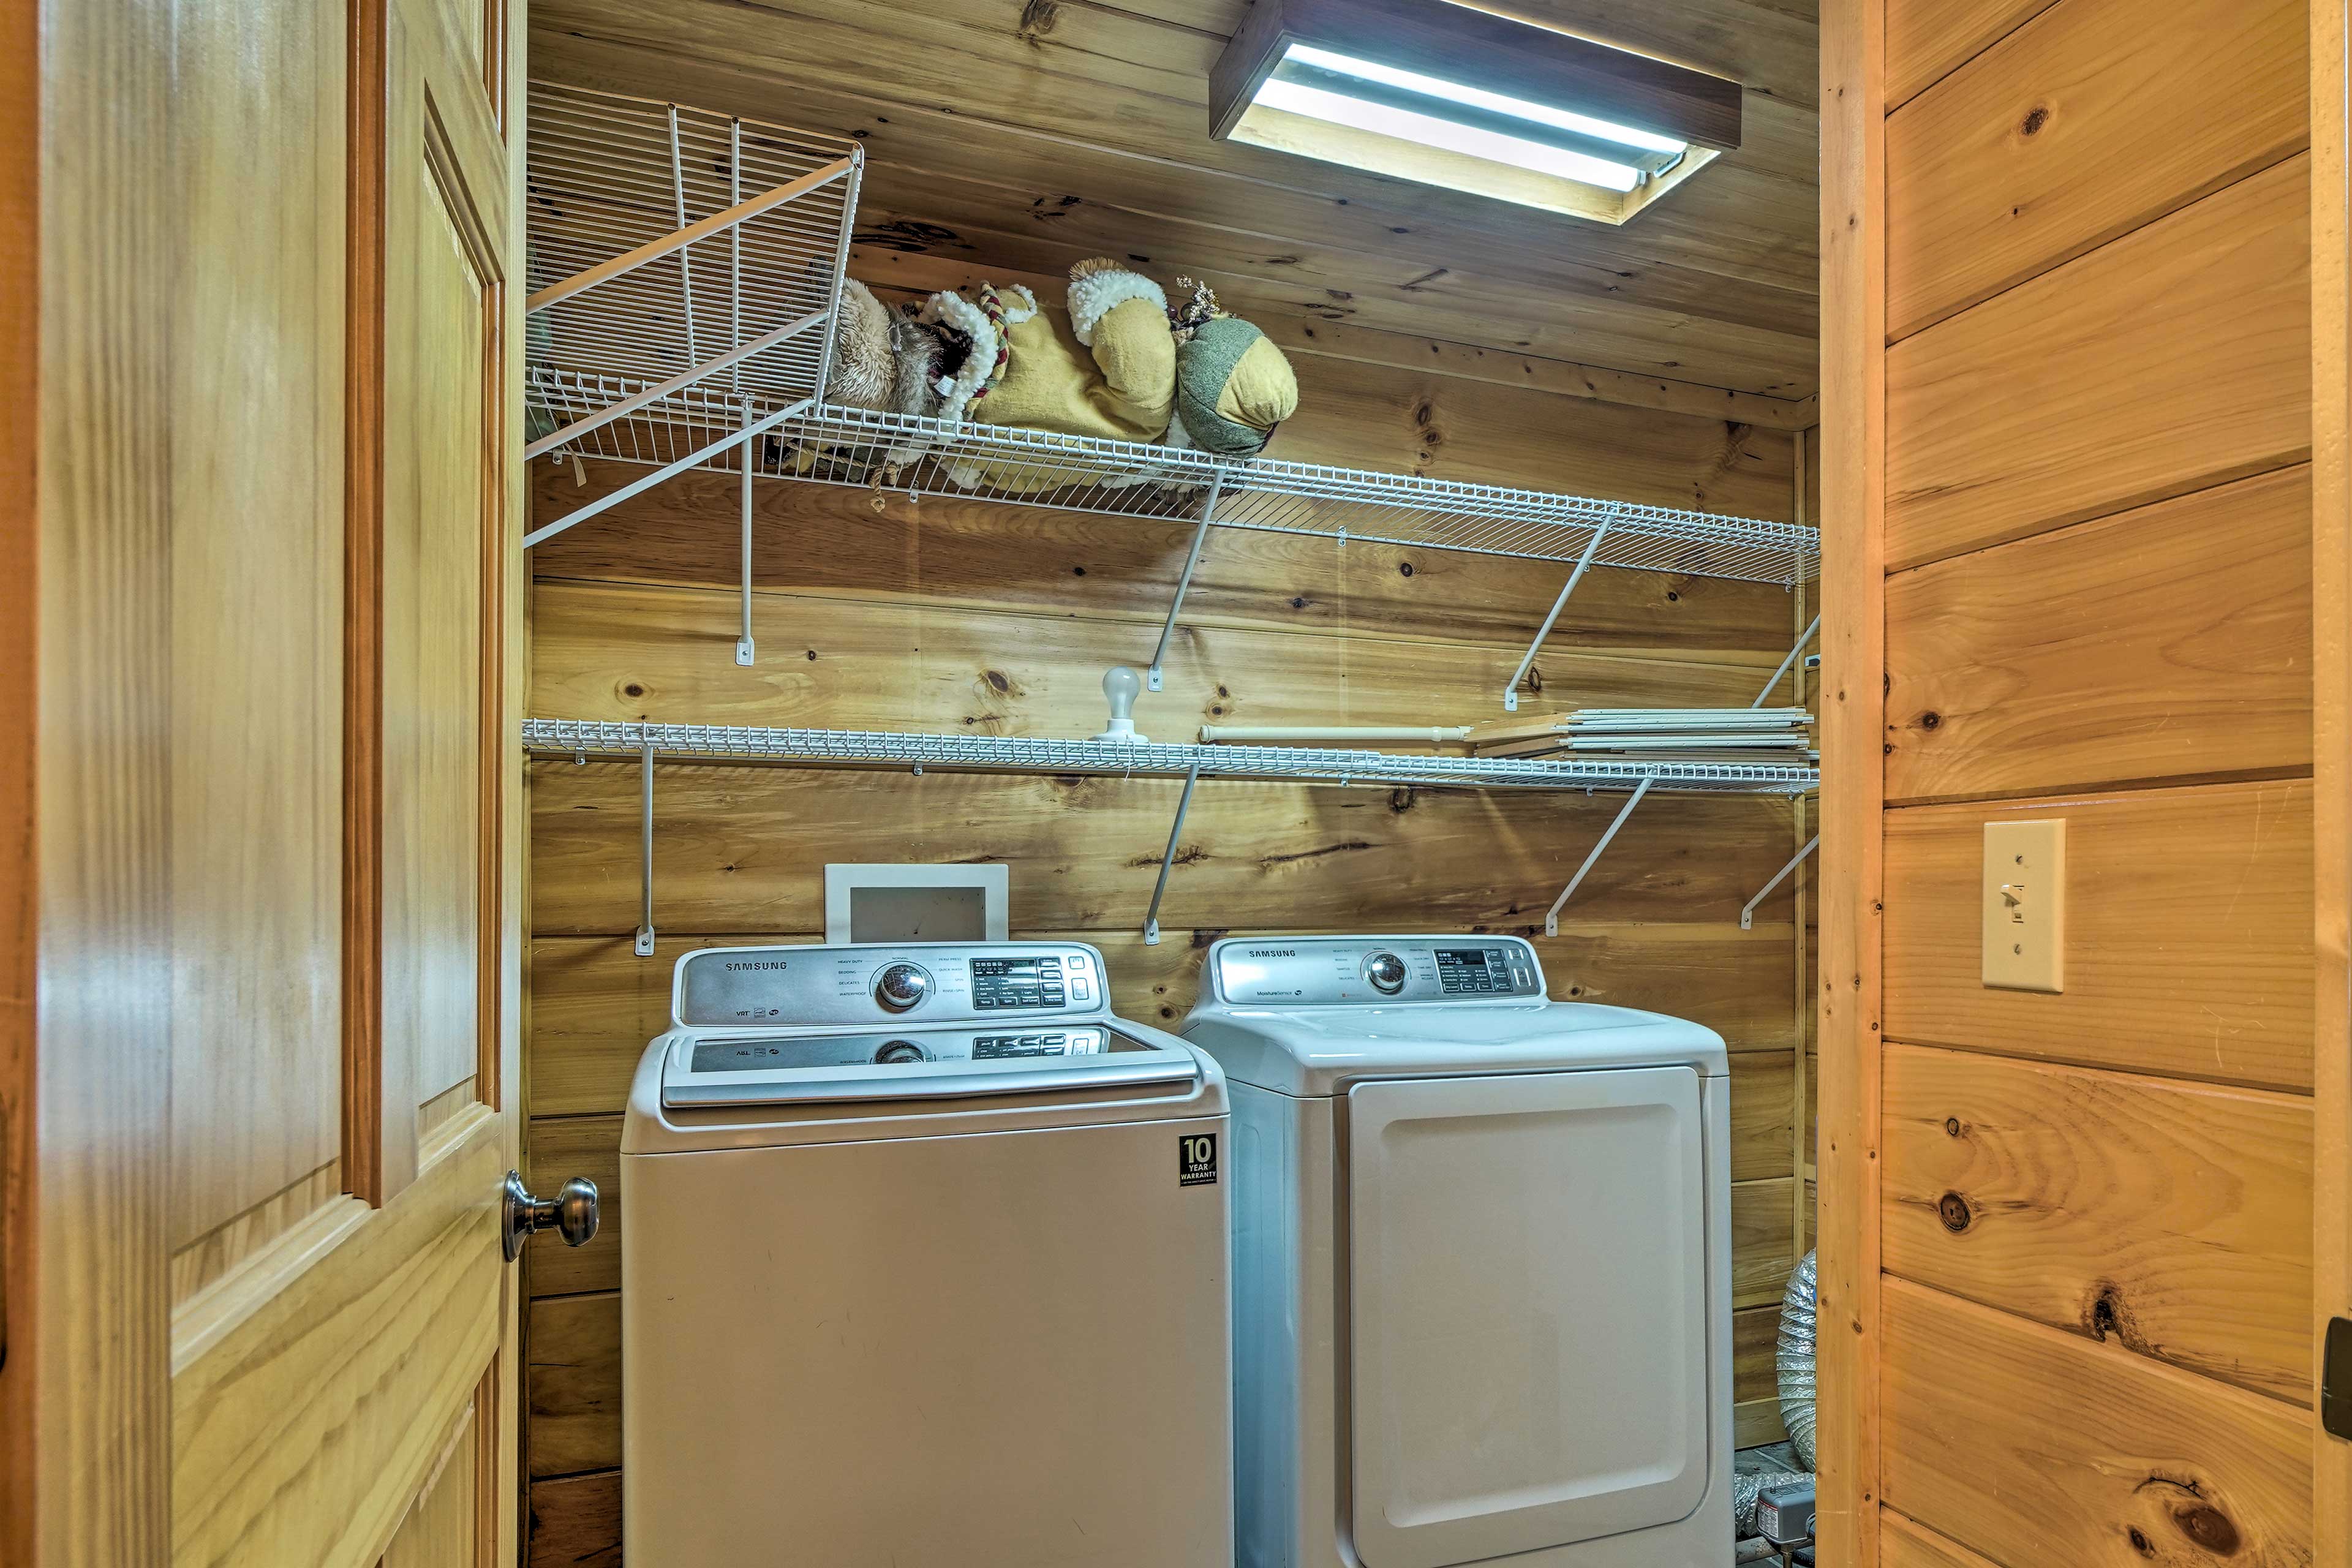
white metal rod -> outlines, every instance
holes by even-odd
[[[738,344],[742,342],[742,230],[740,225],[730,229],[730,342]],[[730,206],[739,205],[741,199],[741,121],[730,116],[729,153]],[[730,374],[730,387],[740,392],[741,377],[740,366]]]
[[[1750,705],[1751,709],[1759,709],[1801,653],[1806,643],[1812,637],[1819,626],[1821,618],[1817,613]]]
[[[625,274],[683,247],[732,227],[850,174],[854,161],[843,158],[678,230],[648,242],[531,294],[526,301],[526,314],[536,313],[571,296]]]
[[[1742,909],[1739,923],[1742,930],[1751,929],[1753,913],[1761,902],[1814,851],[1819,842],[1818,833],[1782,868],[1764,886]]]
[[[1203,743],[1228,743],[1342,741],[1417,742],[1439,745],[1465,742],[1473,731],[1470,726],[1225,726],[1202,725],[1199,733]]]
[[[525,536],[526,550],[687,469],[698,466],[805,410],[806,401],[771,413],[750,425],[571,512],[564,517]]]
[[[650,736],[644,742],[641,759],[641,880],[642,900],[641,923],[635,936],[635,955],[647,958],[654,954],[656,938],[653,910],[653,833],[655,746]]]
[[[1607,848],[1633,810],[1640,803],[1654,781],[1645,777],[1634,790],[1565,888],[1548,910],[1544,924],[1547,936],[1558,934],[1558,921],[1560,912]]]
[[[679,142],[677,105],[671,103],[667,110],[667,121],[675,222],[680,230],[687,226],[686,208]],[[678,260],[685,332],[689,363],[699,359],[696,338],[690,266],[690,246],[679,247]]]
[[[1200,763],[1195,761],[1188,771],[1148,911],[1144,928],[1144,940],[1147,945],[1156,945],[1160,940],[1159,913],[1172,865],[1178,850],[1179,839],[1200,774]]]
[[[1223,485],[1223,471],[1212,474],[1200,518],[1161,633],[1147,673],[1147,689],[1155,692],[1162,689],[1162,667],[1185,596],[1202,554],[1206,538],[1213,524]]]
[[[741,399],[741,419],[747,435],[741,445],[740,521],[741,630],[736,650],[736,664],[749,667],[755,662],[755,647],[752,626],[753,480],[757,447],[748,433],[753,418],[751,399]]]
[[[835,251],[828,269],[830,279],[825,309],[827,323],[836,323],[853,235],[858,195],[859,172],[863,149],[852,154],[847,171],[852,187],[845,193],[835,237]],[[838,332],[829,324],[820,347],[816,381],[810,391],[821,405],[828,387]]]
[[[526,446],[527,460],[565,445],[592,431],[714,374],[793,337],[824,321],[822,313],[813,312],[668,379],[626,397],[599,412],[583,418]]]
[[[1517,710],[1517,687],[1533,664],[1571,595],[1589,568],[1611,524],[1603,521],[1596,526],[1572,573],[1538,631],[1527,652],[1507,683],[1504,697],[1504,707],[1508,712]]]

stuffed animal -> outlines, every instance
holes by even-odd
[[[930,416],[957,417],[987,366],[978,363],[970,326],[975,321],[938,308],[938,300],[892,311],[857,279],[845,278],[835,320],[833,363],[827,378],[825,402],[834,406]],[[837,477],[863,478],[876,467],[899,468],[919,457],[927,444],[913,438],[883,446],[803,441],[793,455],[792,467],[804,474],[824,467]]]
[[[1296,374],[1286,356],[1258,328],[1223,310],[1209,288],[1180,277],[1179,283],[1192,288],[1192,296],[1172,314],[1177,348],[1177,385],[1173,420],[1168,432],[1167,445],[1193,447],[1218,457],[1247,458],[1262,450],[1281,421],[1295,414],[1299,397]]]
[[[1041,310],[1029,289],[1014,288],[1019,305],[985,284],[970,302],[953,295],[935,296],[931,303],[967,326],[957,307],[978,314],[989,336],[976,327],[974,362],[994,354],[992,372],[970,394],[965,414],[973,423],[1144,444],[1160,440],[1168,428],[1175,392],[1176,355],[1164,292],[1156,282],[1108,258],[1091,258],[1072,267],[1065,314]],[[950,473],[961,484],[1029,494],[1087,476],[1022,458],[960,461]]]

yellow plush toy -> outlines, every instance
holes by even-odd
[[[992,338],[975,337],[974,362],[993,357],[993,375],[971,393],[963,415],[975,423],[1146,444],[1158,441],[1168,429],[1176,392],[1176,351],[1164,293],[1157,283],[1107,258],[1078,262],[1071,270],[1066,315],[1035,309],[1025,290],[1018,291],[1028,310],[983,287],[974,301],[959,301],[985,318]],[[1030,494],[1084,476],[1029,459],[961,462],[950,471],[961,484]],[[959,324],[971,331],[970,319],[959,311]]]

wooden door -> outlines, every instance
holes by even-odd
[[[1830,1568],[2352,1563],[2352,1447],[2322,1428],[2322,1328],[2347,1310],[2347,1124],[2352,1114],[2345,956],[2347,797],[2347,264],[2343,0],[2054,0],[2030,5],[1837,0],[1822,5],[1824,598],[1821,1164],[1821,1559]],[[1985,983],[1979,919],[1990,822],[2065,823],[2064,987],[2032,994]]]
[[[520,464],[514,460],[520,174],[520,5],[485,0],[15,0],[3,8],[26,130],[0,154],[0,335],[25,327],[33,366],[18,385],[33,471],[6,499],[12,561],[0,575],[23,736],[0,790],[8,822],[0,1022],[1,1332],[0,1558],[13,1564],[490,1564],[516,1556],[517,1271],[503,1259],[498,1194],[518,1155]]]

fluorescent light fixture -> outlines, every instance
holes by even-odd
[[[1284,58],[1321,69],[1560,129],[1646,151],[1670,154],[1682,154],[1689,143],[1580,113],[1361,59],[1300,43],[1292,43]]]
[[[1255,103],[1404,141],[1622,192],[1633,190],[1645,177],[1643,171],[1630,164],[1614,163],[1457,121],[1271,77],[1259,91]]]
[[[1237,142],[1604,222],[1623,223],[1739,140],[1740,90],[1737,83],[1448,0],[1258,0],[1211,75],[1213,133]]]

